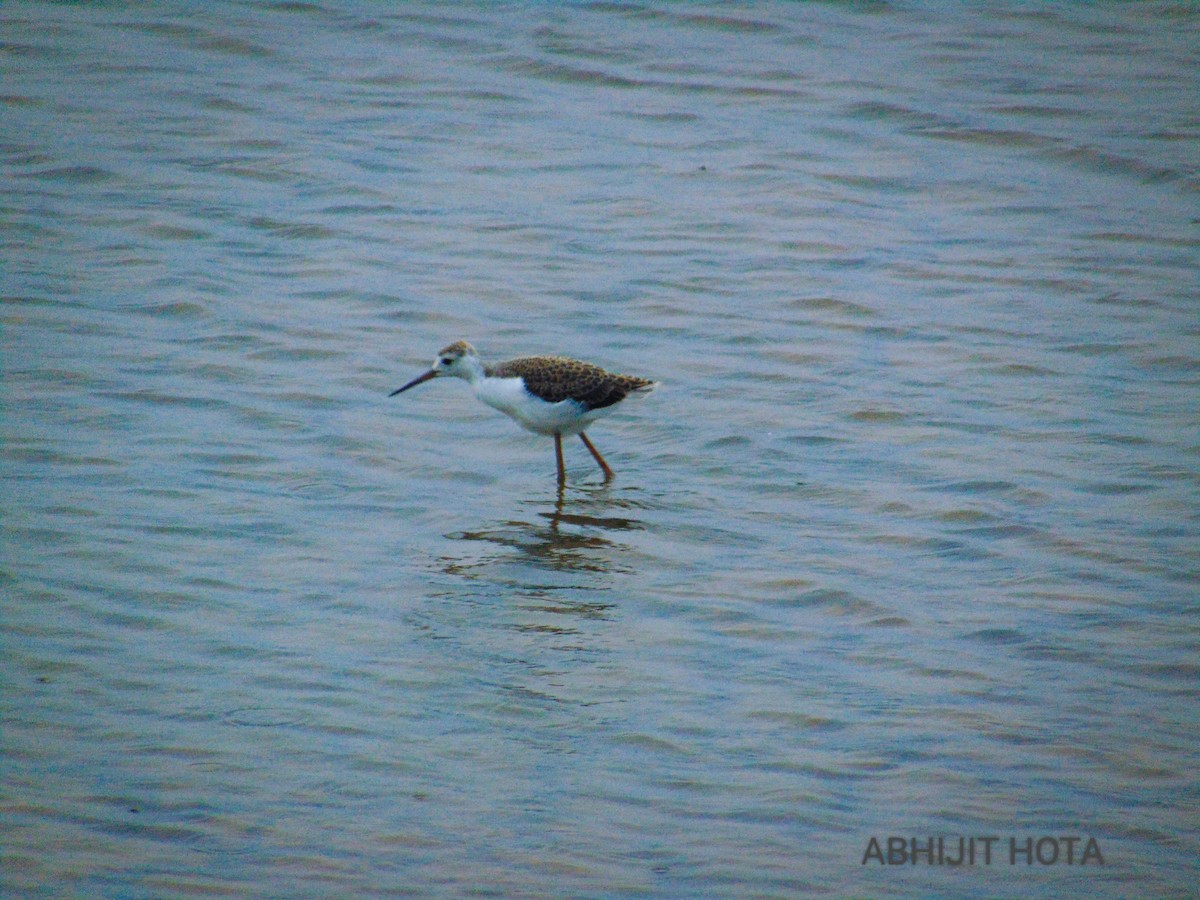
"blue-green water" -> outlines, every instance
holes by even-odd
[[[618,4],[10,4],[0,7],[0,226],[3,320],[0,394],[1,890],[11,896],[802,896],[1183,896],[1196,889],[1200,542],[1200,132],[1200,14],[1188,5]],[[569,485],[556,496],[552,445],[477,404],[461,383],[439,381],[389,400],[444,344],[465,337],[488,359],[560,351],[663,383],[590,433],[619,474],[606,486],[579,442],[568,443]],[[993,865],[863,865],[873,837],[998,836]],[[1104,864],[1010,865],[1007,841],[1094,837]]]

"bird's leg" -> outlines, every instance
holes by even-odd
[[[579,436],[587,448],[591,453],[602,469],[606,480],[611,479],[615,474],[595,447],[587,437],[585,433],[580,432]]]
[[[562,438],[560,433],[556,432],[554,435],[556,456],[558,482],[560,486],[565,483],[566,478],[562,444]]]

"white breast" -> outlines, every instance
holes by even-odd
[[[532,399],[525,389],[521,378],[503,378],[487,377],[476,381],[473,386],[476,396],[485,404],[515,418],[519,418],[521,409]]]
[[[580,404],[572,400],[565,400],[558,403],[548,403],[529,393],[520,378],[503,378],[489,377],[481,379],[474,384],[474,391],[481,401],[511,417],[526,429],[536,433],[548,435],[556,433],[571,434],[579,432],[601,414],[608,412],[609,408],[583,413]]]

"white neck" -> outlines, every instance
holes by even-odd
[[[478,356],[472,354],[465,356],[459,361],[457,375],[474,385],[486,376],[485,368]]]

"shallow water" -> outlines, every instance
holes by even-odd
[[[470,894],[720,896],[1181,896],[1195,888],[1197,802],[1200,346],[1198,342],[1200,14],[1187,5],[736,4],[426,5],[216,3],[192,6],[14,3],[0,8],[2,289],[3,893],[94,896]],[[591,435],[619,474],[605,485],[580,443],[568,442],[569,485],[556,496],[552,445],[477,404],[461,383],[440,381],[388,400],[444,344],[464,337],[491,359],[555,350],[663,381],[657,392],[595,427]],[[872,837],[998,836],[993,865],[863,865]],[[1010,865],[1008,839],[1094,837],[1105,863]]]

